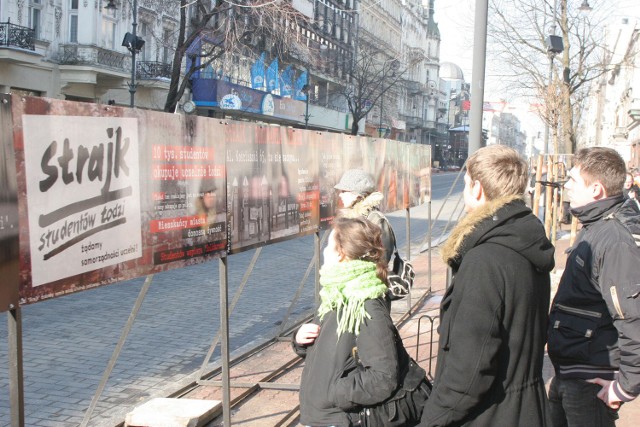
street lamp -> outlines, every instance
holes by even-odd
[[[592,8],[589,4],[587,0],[584,0],[579,8],[579,10],[584,12],[588,12],[592,10]]]
[[[562,53],[564,49],[562,37],[555,35],[556,27],[556,22],[557,0],[554,0],[554,3],[552,13],[552,23],[549,36],[546,39],[546,45],[549,56],[548,85],[551,86],[553,75],[553,61],[556,54]],[[544,153],[549,154],[549,117],[547,117],[545,128],[544,143]],[[548,105],[548,99],[546,103]],[[582,4],[586,3],[586,1]]]
[[[308,129],[308,123],[310,118],[309,109],[309,98],[310,86],[308,83],[308,72],[307,75],[307,83],[301,88],[301,92],[305,93],[305,112],[304,117],[305,125],[305,129]]]
[[[143,39],[137,36],[136,32],[137,26],[137,0],[133,0],[132,9],[132,33],[127,32],[124,37],[122,44],[125,47],[130,51],[132,56],[131,67],[131,81],[128,85],[130,94],[130,107],[133,108],[135,100],[135,93],[137,88],[136,77],[136,54],[141,50],[145,43]],[[117,8],[115,0],[109,0],[104,9],[113,10]]]

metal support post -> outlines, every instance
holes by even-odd
[[[229,344],[229,324],[228,301],[228,257],[220,257],[219,264],[220,298],[220,314],[221,336],[220,344],[221,348],[222,371],[222,392],[223,414],[223,426],[231,426],[230,399],[230,367]]]
[[[472,73],[471,102],[471,121],[469,146],[468,155],[471,155],[481,147],[482,133],[482,121],[484,97],[484,85],[486,58],[487,25],[488,17],[488,0],[476,0],[474,35],[473,64]]]
[[[8,314],[8,344],[9,373],[10,377],[9,381],[10,399],[11,427],[24,427],[24,389],[23,385],[24,381],[23,372],[21,311],[20,307],[10,307]]]
[[[132,33],[133,37],[134,45],[131,50],[132,59],[131,72],[131,81],[129,85],[130,99],[130,107],[133,108],[135,104],[135,94],[137,89],[136,76],[136,60],[137,48],[134,43],[137,43],[137,0],[133,0],[132,13]]]

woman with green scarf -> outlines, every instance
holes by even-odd
[[[300,397],[300,421],[302,425],[315,427],[359,425],[359,412],[363,406],[375,405],[388,399],[398,387],[399,373],[403,364],[410,363],[390,315],[390,302],[386,296],[387,263],[381,240],[381,228],[367,220],[359,218],[336,218],[323,254],[324,262],[320,271],[321,303],[314,322],[302,325],[296,333],[293,342],[294,350],[301,356],[306,358],[301,380]]]

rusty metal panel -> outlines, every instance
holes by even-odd
[[[19,225],[18,202],[16,168],[13,141],[10,99],[9,95],[0,95],[0,224],[0,313],[18,307],[19,273]]]

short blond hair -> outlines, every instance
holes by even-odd
[[[508,196],[519,196],[523,195],[528,183],[528,168],[527,164],[521,156],[512,148],[502,145],[492,145],[481,148],[470,156],[467,161],[467,172],[472,180],[477,180],[481,183],[487,202],[501,197]]]

